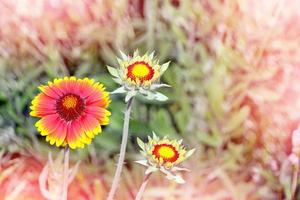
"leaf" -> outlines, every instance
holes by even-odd
[[[190,157],[195,151],[197,149],[193,149],[189,150],[186,154],[186,158]]]
[[[233,113],[227,124],[224,126],[223,130],[225,133],[229,133],[233,131],[239,127],[246,119],[248,116],[250,112],[250,108],[248,106],[244,106],[239,110],[237,112]]]
[[[181,171],[185,171],[189,172],[190,170],[185,168],[179,167],[174,166],[174,168],[173,166],[171,170],[172,172]]]
[[[146,99],[151,101],[155,99],[155,93],[150,91],[147,91],[147,95],[143,97],[147,98]]]
[[[158,136],[156,135],[154,131],[152,131],[154,141],[155,140],[159,140]]]
[[[127,102],[138,93],[137,92],[136,90],[132,90],[132,91],[127,92],[125,99],[125,102]]]
[[[74,179],[78,171],[79,166],[81,162],[80,160],[78,161],[77,162],[74,167],[72,167],[69,171],[68,183],[70,184]]]
[[[160,73],[162,74],[168,69],[170,62],[171,61],[168,62],[163,64],[161,67]]]
[[[107,68],[110,74],[115,77],[119,77],[118,72],[118,70],[117,69],[110,66],[107,66]]]
[[[121,56],[123,60],[128,60],[128,56],[121,51],[120,52]]]
[[[148,93],[148,91],[141,87],[140,86],[139,91],[140,93],[144,95],[147,95]]]
[[[160,101],[164,101],[168,100],[168,97],[161,93],[157,92],[154,94],[154,99]]]
[[[182,144],[183,140],[184,139],[180,139],[180,141],[179,139],[177,143],[180,145]]]
[[[117,58],[117,61],[119,65],[121,65],[123,61],[124,60],[122,60],[119,58]]]
[[[122,85],[122,80],[119,78],[112,78],[114,82],[118,83],[118,84]]]
[[[149,166],[145,172],[146,175],[156,171],[159,170],[155,167],[151,166],[150,167]]]
[[[113,94],[120,94],[128,92],[127,91],[124,86],[122,86],[118,88],[112,92],[110,93]]]
[[[40,172],[39,181],[39,187],[43,196],[48,198],[51,199],[55,199],[55,195],[50,192],[49,191],[47,188],[47,182],[49,171],[49,163],[47,163],[42,170],[41,174]]]
[[[154,57],[155,51],[152,51],[150,55],[149,56],[149,57],[151,61]]]
[[[169,87],[170,89],[171,86],[167,84],[154,84],[150,86],[152,90],[153,90],[164,87]]]
[[[148,161],[146,160],[140,160],[136,161],[133,161],[144,166],[149,166],[148,163]]]
[[[143,150],[145,149],[145,145],[143,141],[139,138],[137,136],[137,142],[140,148]]]
[[[167,175],[166,178],[170,180],[175,181],[177,183],[181,184],[185,183],[184,179],[180,176],[179,175],[175,175],[170,172],[166,170],[162,171]]]
[[[180,184],[184,184],[185,182],[185,181],[181,176],[177,175],[175,176],[174,176],[173,180],[178,183]]]
[[[139,56],[139,50],[137,48],[134,52],[133,57],[135,57]]]

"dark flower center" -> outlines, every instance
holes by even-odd
[[[85,103],[83,99],[79,96],[78,95],[69,93],[70,94],[66,94],[57,101],[56,105],[56,109],[61,118],[62,118],[67,121],[71,121],[76,119],[79,118],[84,110],[85,106]]]

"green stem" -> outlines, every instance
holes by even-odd
[[[131,110],[132,106],[133,98],[132,98],[127,102],[126,107],[126,109],[124,115],[124,122],[123,127],[122,140],[120,150],[120,154],[118,162],[116,171],[114,177],[113,181],[107,200],[113,200],[114,197],[119,184],[121,174],[125,157],[127,143],[128,137],[129,123]]]
[[[67,200],[68,186],[69,179],[68,181],[69,175],[69,147],[66,147],[64,150],[64,163],[63,176],[63,180],[62,193],[61,200]]]
[[[292,183],[291,190],[291,200],[295,200],[296,199],[295,194],[296,196],[297,185],[298,179],[299,167],[299,163],[298,163],[294,166],[292,167],[294,168],[293,171]]]
[[[141,200],[146,187],[149,180],[150,176],[152,173],[148,173],[150,174],[147,174],[144,178],[142,185],[141,185],[137,194],[135,200]]]

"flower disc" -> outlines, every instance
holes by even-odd
[[[128,66],[127,71],[127,78],[129,78],[134,81],[137,82],[137,80],[141,82],[142,83],[145,81],[149,81],[153,78],[154,74],[154,69],[147,63],[143,61],[138,61]]]
[[[58,100],[56,104],[56,110],[58,114],[59,114],[61,118],[67,121],[70,121],[75,120],[81,116],[85,108],[85,104],[84,99],[79,96],[75,94],[71,94],[71,93],[65,95]]]
[[[169,162],[174,163],[179,157],[179,153],[173,145],[169,144],[156,144],[155,146],[154,144],[154,148],[152,152],[152,153],[157,159],[161,160],[161,159],[165,162]]]
[[[110,71],[112,75],[116,77],[118,83],[126,86],[126,88],[136,89],[141,87],[145,89],[149,89],[151,85],[158,83],[159,79],[163,72],[161,70],[162,66],[159,65],[159,61],[154,58],[154,53],[150,54],[151,55],[145,54],[142,56],[139,55],[138,51],[135,51],[133,56],[127,56],[122,53],[122,59],[118,59],[119,65],[120,65],[120,69],[116,71],[110,67]],[[164,68],[166,68],[166,64],[165,66]]]

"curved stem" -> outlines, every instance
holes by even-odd
[[[68,181],[69,175],[68,176],[69,172],[69,147],[66,147],[64,150],[64,163],[63,176],[63,180],[62,193],[61,200],[67,200],[68,187],[69,179]]]
[[[150,174],[147,174],[144,178],[142,185],[141,185],[137,194],[135,200],[141,200],[142,198],[142,196],[144,192],[150,177],[150,175],[153,173],[148,173]]]
[[[299,163],[296,163],[298,164],[292,167],[294,167],[293,172],[292,182],[291,191],[291,200],[297,199],[296,198],[295,194],[296,196],[297,184],[298,179],[299,167]]]
[[[122,140],[120,150],[120,155],[118,161],[117,168],[114,177],[113,181],[107,200],[113,200],[115,194],[118,186],[119,184],[121,174],[124,161],[127,143],[128,137],[129,123],[131,110],[133,99],[134,98],[130,98],[126,105],[126,109],[124,115],[124,122],[123,127]]]

